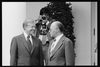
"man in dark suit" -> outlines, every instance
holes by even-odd
[[[25,20],[23,24],[24,31],[25,32],[20,35],[13,37],[11,44],[10,51],[10,65],[13,66],[43,66],[44,65],[43,60],[43,56],[42,43],[39,39],[34,36],[32,36],[35,32],[35,21],[32,20],[32,19],[29,19]]]
[[[75,63],[75,55],[73,47],[73,45],[72,41],[68,38],[64,36],[63,32],[64,28],[61,22],[57,21],[55,21],[51,24],[50,29],[50,33],[51,37],[55,38],[50,42],[50,43],[47,54],[46,63],[47,66],[53,66],[51,65],[56,66],[61,66],[59,65],[63,66],[74,65]]]

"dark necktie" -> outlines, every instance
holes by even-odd
[[[31,51],[32,47],[32,46],[31,42],[29,38],[31,37],[29,36],[27,36],[27,40],[30,51]]]

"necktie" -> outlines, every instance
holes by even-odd
[[[55,43],[56,39],[54,39],[52,44],[50,48],[50,54],[52,54],[52,51],[54,48]]]
[[[31,37],[29,36],[27,36],[27,40],[30,51],[31,51],[32,47],[32,46],[31,42],[29,38]]]

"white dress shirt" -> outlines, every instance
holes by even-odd
[[[52,43],[50,52],[54,49],[60,39],[63,35],[63,34],[60,35],[55,38],[57,40]]]
[[[27,42],[27,36],[28,36],[24,31],[24,35]],[[32,38],[30,35],[29,39],[31,42],[33,46]]]

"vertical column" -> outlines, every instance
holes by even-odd
[[[6,64],[6,66],[10,65],[10,46],[13,35],[14,36],[21,34],[23,30],[22,25],[22,24],[26,17],[26,3],[24,2],[2,2],[2,37],[3,35],[2,40],[2,65],[5,66]]]

